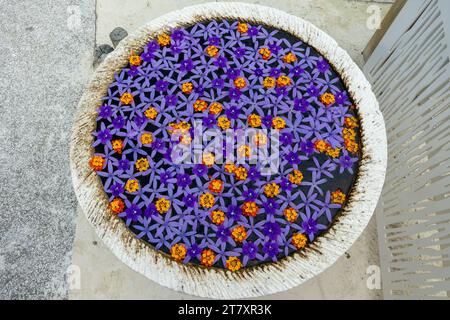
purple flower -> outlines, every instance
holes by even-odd
[[[149,218],[158,214],[158,212],[156,208],[155,204],[152,203],[148,205],[144,212],[144,216],[148,218]]]
[[[316,220],[310,218],[302,222],[302,227],[305,231],[305,233],[313,235],[317,233],[318,229]]]
[[[227,241],[231,233],[230,234],[230,230],[222,225],[220,225],[217,229],[216,235],[217,237],[220,241],[225,242]]]
[[[150,62],[154,57],[154,56],[153,52],[149,51],[142,53],[141,58],[142,60],[146,62]]]
[[[225,57],[221,56],[220,56],[214,61],[214,65],[220,68],[225,68],[227,65],[227,59]]]
[[[296,111],[299,111],[303,113],[308,111],[309,109],[310,104],[309,101],[303,98],[300,99],[296,98],[294,100],[294,105],[293,109]]]
[[[293,76],[298,77],[302,75],[305,71],[304,69],[303,69],[299,66],[293,66],[295,67],[291,68],[289,73]]]
[[[272,68],[270,71],[269,75],[272,77],[278,78],[281,74],[281,70],[278,68]]]
[[[112,110],[111,106],[107,105],[104,105],[99,108],[99,113],[98,113],[100,118],[107,118],[111,116],[112,114]]]
[[[204,87],[200,85],[199,85],[194,88],[194,92],[200,95],[203,95],[204,91]]]
[[[311,85],[307,88],[307,92],[311,97],[315,97],[319,96],[320,92],[319,90],[316,86],[312,85]]]
[[[175,106],[177,104],[178,98],[176,95],[169,95],[165,97],[165,101],[168,107],[169,106]]]
[[[340,105],[341,105],[345,104],[348,100],[348,97],[346,92],[337,92],[335,95],[335,102]]]
[[[167,81],[161,80],[157,80],[155,84],[155,88],[157,91],[164,92],[168,90],[169,83]]]
[[[140,126],[144,124],[149,120],[144,116],[135,115],[133,119],[134,123],[138,126]]]
[[[240,58],[244,57],[246,52],[246,51],[245,47],[239,47],[235,49],[234,54],[235,52],[235,57],[239,59]]]
[[[253,201],[257,199],[258,195],[258,193],[253,189],[249,189],[245,191],[244,191],[242,195],[244,196],[246,202],[247,201]]]
[[[209,37],[208,41],[208,45],[218,46],[220,43],[220,38],[216,36],[211,36],[213,37]]]
[[[252,36],[257,36],[259,32],[258,28],[253,26],[249,28],[247,33],[249,34],[247,35],[254,37]]]
[[[123,185],[120,183],[116,183],[112,185],[111,184],[110,191],[113,196],[117,196],[121,195],[124,191]]]
[[[241,216],[242,213],[240,207],[235,205],[231,205],[227,207],[229,208],[228,209],[226,215],[228,218],[233,220],[238,221]]]
[[[234,106],[232,106],[225,111],[226,115],[229,119],[236,120],[238,117],[240,112],[238,108]]]
[[[260,180],[258,179],[262,176],[261,175],[259,171],[256,167],[250,167],[250,169],[248,171],[248,178],[253,181]]]
[[[112,135],[109,129],[105,128],[107,129],[98,132],[97,137],[103,145],[104,144],[106,143],[112,139]]]
[[[202,164],[196,164],[193,169],[193,173],[198,176],[200,177],[205,175],[207,173],[208,169],[206,165]]]
[[[159,150],[163,149],[165,144],[164,145],[164,141],[158,138],[156,138],[151,145],[155,150]]]
[[[177,185],[182,188],[184,188],[190,185],[191,183],[192,182],[190,177],[189,174],[179,174],[177,177]]]
[[[242,253],[250,259],[254,259],[256,256],[258,249],[256,245],[252,242],[247,242],[243,244],[242,249]]]
[[[226,73],[229,79],[233,80],[240,76],[241,71],[239,69],[229,68]]]
[[[280,135],[279,139],[282,144],[285,145],[291,145],[293,141],[293,135],[289,132],[282,132]]]
[[[178,41],[179,41],[183,40],[185,35],[184,30],[180,29],[177,29],[173,31],[171,36],[173,40]]]
[[[271,214],[272,215],[276,213],[276,212],[279,208],[279,204],[273,199],[268,198],[266,202],[263,203],[263,205],[264,209],[267,214]]]
[[[140,209],[138,205],[134,204],[130,204],[132,205],[125,210],[127,221],[128,219],[134,222],[138,221],[139,216],[142,214],[142,210]]]
[[[216,119],[214,115],[213,114],[209,114],[203,118],[202,122],[205,127],[210,128],[214,127],[214,126],[216,123]]]
[[[270,43],[268,46],[269,50],[274,54],[278,54],[278,53],[282,48],[278,44],[274,43]]]
[[[270,258],[276,257],[279,251],[279,247],[277,243],[272,241],[269,241],[265,243],[263,247],[263,252],[267,254]]]
[[[160,178],[161,184],[166,185],[168,184],[168,180],[171,179],[171,174],[167,171],[165,171],[160,174]]]
[[[194,195],[190,194],[187,194],[183,197],[183,201],[186,206],[190,208],[194,207],[197,201],[197,199]]]
[[[122,159],[118,161],[118,166],[119,170],[127,171],[130,167],[130,161],[126,159]]]
[[[182,61],[180,65],[180,71],[184,72],[188,72],[192,70],[194,67],[194,65],[192,59],[186,59]]]
[[[158,50],[159,48],[159,43],[158,45],[157,41],[152,41],[147,44],[147,48],[148,52],[154,52]]]
[[[132,77],[136,77],[134,76],[138,75],[139,71],[137,66],[131,66],[128,72],[128,75]]]
[[[273,240],[277,240],[278,237],[281,233],[281,229],[277,222],[271,222],[269,221],[265,223],[263,227],[263,232],[269,239]]]
[[[267,115],[262,118],[262,124],[267,127],[272,127],[272,123],[273,117],[271,115]]]
[[[317,66],[316,66],[318,71],[322,73],[326,73],[330,68],[330,66],[328,62],[324,59],[321,56],[317,62]]]
[[[301,152],[302,152],[309,156],[313,154],[314,152],[314,143],[309,140],[302,140],[300,143],[300,148]]]
[[[300,158],[298,154],[294,152],[289,152],[285,157],[286,161],[288,161],[288,163],[292,165],[295,164],[299,164],[300,162]]]
[[[216,89],[222,89],[224,86],[224,80],[220,78],[217,78],[212,81],[212,87]]]
[[[115,129],[120,129],[124,127],[125,123],[125,119],[120,115],[118,115],[118,116],[113,119],[112,118],[112,123]]]
[[[283,190],[288,191],[292,190],[292,184],[287,178],[283,177],[280,182],[280,186],[282,189]]]
[[[263,74],[263,70],[260,68],[255,68],[253,71],[254,75],[258,77],[261,77]]]
[[[187,250],[187,254],[191,257],[197,257],[201,254],[202,250],[196,243],[192,244],[190,248]]]

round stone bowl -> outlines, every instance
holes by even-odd
[[[79,204],[98,235],[112,252],[129,267],[161,285],[189,294],[211,298],[230,299],[254,297],[271,294],[292,288],[315,276],[333,264],[357,239],[367,225],[375,209],[384,181],[387,158],[387,146],[384,122],[377,101],[365,76],[349,56],[330,36],[303,19],[269,7],[240,3],[223,3],[219,2],[192,6],[166,14],[149,22],[135,33],[125,38],[98,68],[80,101],[71,139],[70,161],[74,187]],[[130,52],[140,52],[147,43],[162,32],[201,21],[221,18],[239,20],[267,25],[288,32],[315,49],[326,58],[343,81],[358,111],[361,137],[361,154],[359,170],[347,203],[328,231],[299,253],[295,253],[277,262],[264,264],[234,272],[216,268],[209,269],[177,262],[137,238],[108,208],[108,200],[99,177],[87,164],[93,152],[93,132],[96,127],[97,111],[115,74],[127,65]]]

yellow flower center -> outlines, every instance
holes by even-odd
[[[171,204],[169,200],[164,198],[159,198],[155,203],[156,210],[161,214],[166,213],[169,209]]]
[[[280,192],[279,187],[276,183],[272,182],[273,183],[269,183],[264,186],[264,192],[267,197],[272,198],[277,196]]]
[[[133,193],[139,190],[139,182],[135,179],[130,179],[126,182],[125,186],[125,190],[129,192],[129,193]]]

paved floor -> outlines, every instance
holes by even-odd
[[[75,281],[70,294],[70,299],[109,298],[136,299],[179,299],[194,298],[162,287],[133,271],[123,264],[108,251],[97,237],[79,209],[78,211],[77,227],[74,245],[72,262],[81,282]],[[382,19],[391,4],[377,3],[370,3],[362,1],[339,0],[268,0],[266,1],[246,1],[272,6],[302,17],[317,25],[336,39],[358,64],[362,64],[361,51],[375,30],[367,28],[367,20],[371,24],[378,9]],[[296,299],[305,298],[330,299],[334,298],[367,299],[376,299],[381,297],[381,290],[369,290],[366,285],[367,276],[366,271],[369,266],[379,264],[375,224],[373,218],[368,227],[346,255],[340,258],[337,263],[315,278],[292,290],[266,297],[274,299]],[[163,0],[97,0],[97,19],[96,38],[98,44],[110,43],[108,34],[115,26],[122,26],[130,33],[149,20],[162,14],[191,4],[205,2],[188,0],[177,1]]]
[[[17,298],[67,298],[65,274],[70,261],[75,229],[75,213],[76,203],[72,188],[68,162],[69,152],[68,139],[70,135],[74,111],[84,86],[92,72],[91,66],[95,32],[95,8],[93,0],[61,0],[57,1],[35,0],[14,1],[0,0],[0,55],[2,59],[0,66],[0,93],[0,244],[0,299]]]

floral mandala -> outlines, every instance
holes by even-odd
[[[267,262],[273,262],[305,247],[329,228],[346,200],[354,182],[360,158],[358,118],[343,82],[327,61],[314,49],[290,34],[271,27],[227,20],[212,20],[173,30],[148,43],[141,54],[130,53],[129,64],[117,74],[99,108],[93,146],[95,151],[88,164],[100,177],[109,200],[111,212],[117,215],[138,238],[180,262],[228,269],[233,271]],[[260,164],[217,162],[217,155],[204,153],[200,163],[189,164],[174,162],[172,151],[179,144],[190,145],[194,136],[194,121],[201,121],[204,130],[212,128],[221,130],[255,128],[279,133],[279,165],[277,174],[263,175]],[[257,148],[271,143],[268,135],[262,133],[255,136],[255,144],[242,146],[235,151],[247,157]],[[175,140],[172,135],[174,131],[183,133]]]

